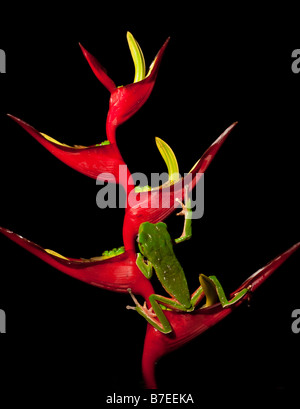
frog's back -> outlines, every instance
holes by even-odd
[[[182,267],[177,259],[173,250],[173,247],[170,236],[166,236],[161,240],[158,248],[153,252],[153,256],[151,261],[155,269],[158,278],[165,290],[181,304],[188,309],[191,305],[190,294],[186,278]]]

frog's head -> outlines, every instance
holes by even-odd
[[[154,252],[158,249],[164,247],[172,241],[168,232],[166,224],[161,222],[155,224],[148,222],[143,222],[139,228],[138,239],[137,239],[140,252],[149,259]]]

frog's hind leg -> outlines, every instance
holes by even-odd
[[[150,295],[149,300],[152,306],[148,309],[145,301],[142,306],[138,301],[132,292],[130,288],[127,288],[128,291],[132,299],[136,306],[127,306],[126,309],[131,309],[136,311],[148,321],[153,327],[166,334],[171,332],[172,328],[169,322],[163,312],[160,306],[154,298],[155,294]]]
[[[205,296],[205,294],[203,290],[203,287],[200,285],[194,292],[191,296],[191,304],[193,308],[196,308],[197,306],[202,300]]]
[[[210,276],[208,277],[203,274],[200,274],[199,279],[204,292],[206,297],[206,303],[203,307],[207,307],[215,304],[219,302],[222,304],[223,308],[229,307],[233,305],[243,298],[245,294],[249,291],[249,288],[245,288],[240,291],[234,295],[232,299],[228,301],[226,297],[225,293],[221,285],[216,276]]]

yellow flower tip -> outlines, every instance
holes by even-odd
[[[128,43],[131,41],[132,41],[132,38],[134,41],[134,38],[132,34],[130,33],[132,32],[127,31],[126,35]]]
[[[69,260],[69,259],[52,250],[50,249],[45,249],[45,250],[47,253],[55,256],[65,260]]]
[[[40,133],[44,138],[53,143],[57,145],[68,147],[70,147],[70,146],[63,143],[61,143],[53,138],[49,136],[44,133],[40,132]]]
[[[199,163],[201,159],[199,159],[194,165],[189,172],[190,173],[192,173],[195,168],[196,168]]]
[[[141,49],[138,43],[133,36],[128,30],[127,32],[127,39],[129,47],[134,64],[135,68],[135,72],[134,83],[143,80],[145,77],[145,69],[146,71],[144,57]]]
[[[200,274],[199,277],[200,284],[202,287],[206,297],[206,302],[205,307],[208,307],[213,305],[219,302],[219,298],[214,284],[212,280],[204,274]]]
[[[40,136],[41,135],[47,140],[57,145],[69,148],[81,149],[86,148],[88,147],[80,145],[71,146],[60,142],[51,137],[44,133],[40,132]]]
[[[173,151],[169,145],[161,139],[157,137],[155,137],[156,144],[165,162],[168,169],[169,179],[169,183],[175,182],[180,179],[179,178],[179,168],[177,160],[175,155]]]

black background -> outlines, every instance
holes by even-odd
[[[122,244],[123,209],[98,209],[95,199],[99,188],[94,181],[69,168],[54,157],[5,114],[10,113],[63,143],[91,145],[105,140],[105,125],[109,94],[92,73],[79,48],[78,42],[99,59],[118,86],[132,82],[134,70],[126,40],[126,30],[131,31],[141,46],[148,66],[166,38],[171,35],[151,97],[138,113],[117,130],[117,139],[120,150],[131,172],[162,172],[166,169],[153,140],[156,135],[170,144],[176,154],[181,172],[187,172],[216,138],[235,120],[239,123],[213,161],[205,175],[205,211],[202,219],[194,221],[192,240],[176,248],[178,257],[185,270],[191,289],[197,288],[198,273],[216,274],[229,293],[250,275],[299,240],[299,150],[299,102],[300,76],[291,71],[291,52],[299,46],[299,39],[291,31],[293,11],[276,17],[253,10],[224,10],[204,11],[172,6],[163,15],[161,9],[153,7],[133,13],[83,6],[72,9],[62,15],[62,11],[46,5],[33,13],[29,9],[8,11],[1,31],[0,46],[7,55],[7,73],[0,76],[1,194],[0,224],[45,247],[74,258],[97,256],[105,250]],[[7,335],[0,338],[8,382],[23,388],[30,397],[36,388],[55,395],[61,388],[73,395],[81,391],[97,395],[99,403],[109,391],[138,390],[142,387],[140,364],[146,325],[140,316],[124,309],[130,301],[129,296],[105,291],[77,281],[57,271],[4,237],[0,237],[1,264],[0,285],[0,308],[5,310],[7,318]],[[244,305],[215,327],[179,350],[163,358],[157,366],[157,380],[162,391],[192,391],[225,389],[230,400],[238,391],[251,394],[262,392],[275,396],[283,391],[293,394],[299,384],[299,336],[291,331],[292,311],[299,307],[299,254],[294,254],[254,295],[250,308]],[[172,216],[166,221],[173,234],[179,235],[183,222]],[[290,22],[288,30],[283,28],[286,21]]]

